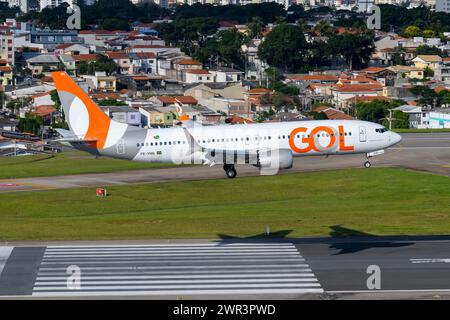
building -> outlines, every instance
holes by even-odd
[[[323,113],[326,115],[328,119],[333,120],[354,120],[354,118],[347,114],[341,111],[331,107],[325,106],[319,106],[315,108],[314,107],[313,111],[319,113]]]
[[[215,78],[215,82],[221,82],[230,83],[241,82],[243,78],[244,72],[231,68],[223,67],[221,67],[215,70],[211,70]]]
[[[192,83],[209,83],[214,82],[214,76],[209,71],[202,69],[195,69],[191,70],[187,70],[185,71],[186,77],[185,82],[189,84]]]
[[[415,67],[419,69],[426,69],[427,67],[434,71],[438,68],[439,64],[442,62],[442,58],[440,56],[436,55],[418,55],[417,57],[412,60],[412,63],[413,61]]]
[[[177,118],[176,113],[172,112],[169,110],[165,110],[161,108],[157,108],[149,106],[143,106],[138,108],[141,115],[141,122],[144,127],[165,127],[172,126],[174,122]]]
[[[176,77],[178,80],[186,82],[186,72],[190,71],[191,70],[200,70],[204,67],[203,66],[201,62],[193,59],[188,58],[184,59],[181,59],[173,63],[174,68],[176,71]]]
[[[157,107],[162,106],[162,107],[166,106],[175,105],[176,101],[176,100],[180,102],[185,106],[194,106],[198,104],[198,102],[194,97],[190,96],[158,96],[150,98],[150,101],[152,101],[154,106]]]
[[[424,69],[411,66],[395,65],[397,66],[392,66],[387,68],[392,71],[396,74],[397,79],[398,78],[419,79],[424,79]]]
[[[59,58],[64,66],[64,68],[68,74],[72,76],[76,76],[76,62],[74,58],[70,55],[60,55],[60,57]]]
[[[31,58],[26,60],[27,66],[27,68],[31,70],[32,74],[33,75],[37,75],[45,72],[49,72],[54,71],[59,69],[60,65],[60,61],[56,56],[47,54],[43,54]]]
[[[13,69],[8,65],[7,60],[3,59],[0,59],[0,85],[4,86],[13,84]]]
[[[114,76],[107,76],[105,72],[95,72],[95,75],[83,75],[82,77],[86,79],[90,86],[95,90],[103,92],[112,92],[116,91],[116,77]]]
[[[157,74],[157,63],[156,54],[149,52],[142,52],[136,53],[130,52],[128,54],[130,61],[130,68],[129,72],[132,74]]]
[[[333,100],[336,105],[339,109],[347,107],[347,102],[352,100],[350,99],[356,97],[367,96],[372,97],[381,96],[383,92],[383,86],[380,84],[345,84],[343,85],[337,85],[331,88],[331,91],[333,96]]]
[[[141,126],[141,113],[137,110],[131,107],[127,106],[101,106],[100,108],[112,119],[118,122],[136,126]]]
[[[70,30],[55,30],[46,29],[42,30],[34,30],[30,31],[28,40],[33,44],[37,44],[41,45],[45,48],[51,49],[55,49],[58,45],[70,43],[73,44],[78,43],[82,43],[82,39],[78,37],[78,32]]]
[[[421,120],[425,118],[425,112],[423,115],[422,111],[422,107],[418,106],[407,105],[403,105],[392,109],[395,111],[401,111],[408,114],[409,128],[425,128],[429,125],[426,120]]]
[[[72,3],[71,2],[73,1],[69,0],[39,0],[39,7],[41,12],[44,8],[50,7],[48,8],[54,8],[60,5],[64,2]]]
[[[446,84],[450,84],[450,58],[444,58],[443,57],[442,62],[435,71],[435,79],[443,82]]]
[[[107,56],[115,62],[118,66],[118,72],[121,74],[128,74],[130,73],[131,65],[131,61],[127,53],[125,52],[106,52],[106,56]]]
[[[15,57],[14,55],[15,51],[14,40],[14,34],[8,31],[0,31],[0,59],[2,59],[6,60],[8,65],[13,66],[14,66],[15,60],[14,62]]]
[[[72,55],[89,54],[90,52],[90,48],[84,45],[80,44],[64,43],[65,44],[57,45],[55,48],[54,52],[56,55],[60,55],[64,54],[68,55]]]
[[[398,110],[407,113],[409,116],[409,124],[411,128],[422,128],[420,129],[428,128],[435,129],[450,128],[450,109],[446,108],[435,109],[431,111],[425,111],[420,107],[407,105],[403,105],[393,109],[394,110]]]
[[[436,0],[436,11],[439,12],[443,12],[450,13],[450,0]]]

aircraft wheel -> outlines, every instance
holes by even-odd
[[[226,173],[227,177],[231,179],[236,177],[237,173],[236,168],[235,170],[234,165],[226,165],[225,164],[224,169]]]
[[[367,160],[364,164],[365,169],[366,168],[370,168],[371,167],[371,163],[368,161]]]

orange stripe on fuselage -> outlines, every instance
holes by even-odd
[[[91,146],[101,150],[104,147],[107,137],[111,121],[107,115],[100,109],[76,83],[72,79],[66,72],[58,72],[52,72],[52,75],[57,91],[65,91],[70,93],[79,98],[87,108],[89,116],[89,127],[84,138],[88,140],[90,139],[98,141]]]

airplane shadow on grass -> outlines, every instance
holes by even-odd
[[[330,245],[330,249],[341,250],[332,255],[337,255],[354,253],[369,249],[380,248],[395,248],[409,246],[415,242],[401,242],[393,240],[389,240],[389,238],[385,237],[378,236],[371,234],[348,228],[343,227],[339,225],[330,226],[330,236],[334,238],[335,241]],[[344,241],[340,242],[337,238],[351,238],[355,241]],[[359,240],[357,237],[362,237],[371,238],[366,240],[364,239]]]

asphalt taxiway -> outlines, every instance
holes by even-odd
[[[142,170],[138,170],[96,174],[87,174],[0,180],[0,193],[9,192],[54,189],[122,185],[136,183],[146,183],[170,181],[213,179],[225,178],[225,173],[220,165],[211,167],[198,165]],[[385,154],[371,158],[372,167],[400,167],[443,175],[450,176],[450,133],[402,133],[402,142],[391,148],[387,149]],[[303,172],[325,170],[331,170],[347,168],[363,168],[363,155],[346,155],[344,156],[331,156],[327,157],[321,156],[295,158],[293,169],[283,170],[279,174],[288,174],[294,172]],[[259,170],[250,166],[237,166],[238,177],[259,175]]]
[[[68,242],[36,243],[9,243],[0,248],[0,298],[132,298],[155,299],[298,299],[413,298],[448,299],[450,295],[450,237],[430,237],[295,238],[246,240],[242,239],[213,241],[209,240]],[[367,271],[370,266],[379,267],[379,288],[368,287],[368,279],[372,273]],[[73,270],[78,270],[76,281]]]

